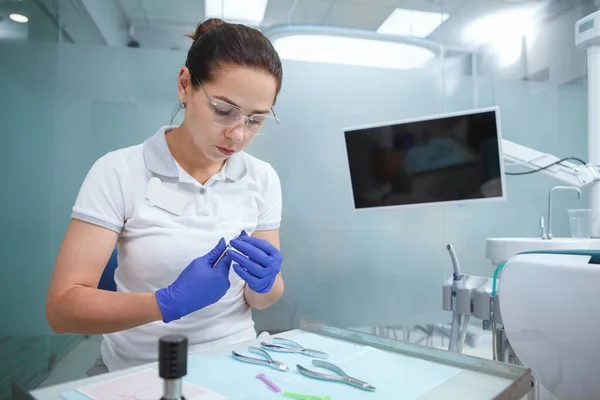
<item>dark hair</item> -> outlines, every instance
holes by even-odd
[[[219,69],[228,66],[242,66],[256,69],[269,74],[275,78],[277,82],[276,97],[281,88],[283,74],[281,61],[277,52],[270,41],[258,30],[239,24],[230,24],[218,19],[212,18],[198,25],[194,33],[185,35],[195,40],[188,52],[186,63],[192,77],[192,86],[197,87],[199,82],[210,80]]]

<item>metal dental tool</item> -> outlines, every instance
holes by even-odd
[[[263,342],[260,343],[261,347],[266,350],[277,352],[290,353],[295,353],[302,354],[309,357],[324,359],[328,359],[328,354],[317,350],[311,349],[307,349],[295,342],[288,339],[281,338],[275,337],[272,341],[280,344],[270,344]]]
[[[267,366],[274,369],[281,371],[287,371],[288,369],[287,365],[278,361],[273,360],[266,351],[256,347],[249,347],[248,351],[254,354],[260,355],[264,359],[255,358],[242,355],[234,351],[232,353],[233,358],[239,361],[249,363]]]
[[[337,375],[326,374],[310,370],[300,365],[296,366],[299,372],[305,376],[317,379],[343,383],[368,391],[374,391],[377,389],[368,383],[349,376],[340,368],[333,364],[322,360],[313,360],[312,364],[317,367],[328,369],[336,373]]]
[[[232,246],[228,243],[226,247],[222,253],[220,255],[212,266],[213,269],[225,255],[229,250],[236,251]],[[242,234],[238,234],[232,239],[230,240],[234,240],[240,237],[241,235]]]

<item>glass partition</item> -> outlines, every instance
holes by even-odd
[[[0,298],[3,305],[0,319],[0,399],[8,398],[10,382],[14,380],[29,388],[36,387],[46,378],[50,369],[68,350],[73,338],[68,336],[57,338],[51,336],[45,320],[45,295],[52,268],[54,252],[51,247],[49,233],[51,226],[50,197],[54,190],[52,182],[52,161],[53,133],[54,109],[56,102],[56,77],[57,47],[60,35],[59,25],[52,12],[39,1],[0,1],[0,113],[2,140],[0,163],[6,172],[2,198],[0,202],[2,211],[2,238],[0,246],[3,264],[0,274]]]

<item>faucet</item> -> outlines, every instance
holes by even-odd
[[[549,193],[548,206],[548,230],[547,239],[552,239],[553,237],[551,227],[552,227],[551,223],[552,207],[552,199],[554,191],[559,190],[570,190],[578,192],[578,199],[581,199],[581,191],[579,188],[568,186],[556,186],[551,189]],[[545,239],[545,233],[542,233],[542,239]]]

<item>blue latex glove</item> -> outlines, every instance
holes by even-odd
[[[167,323],[185,316],[215,303],[223,297],[230,288],[229,273],[231,258],[226,254],[213,269],[212,265],[226,248],[226,241],[222,238],[214,249],[205,255],[194,260],[184,269],[176,280],[166,288],[160,289],[156,292],[156,298],[163,317],[163,321]]]
[[[266,293],[270,291],[280,270],[283,259],[280,251],[268,241],[262,239],[249,236],[244,230],[240,237],[229,242],[233,248],[240,251],[243,255],[231,250],[227,254],[234,262],[233,268],[238,275],[247,283],[251,290],[258,293]]]

